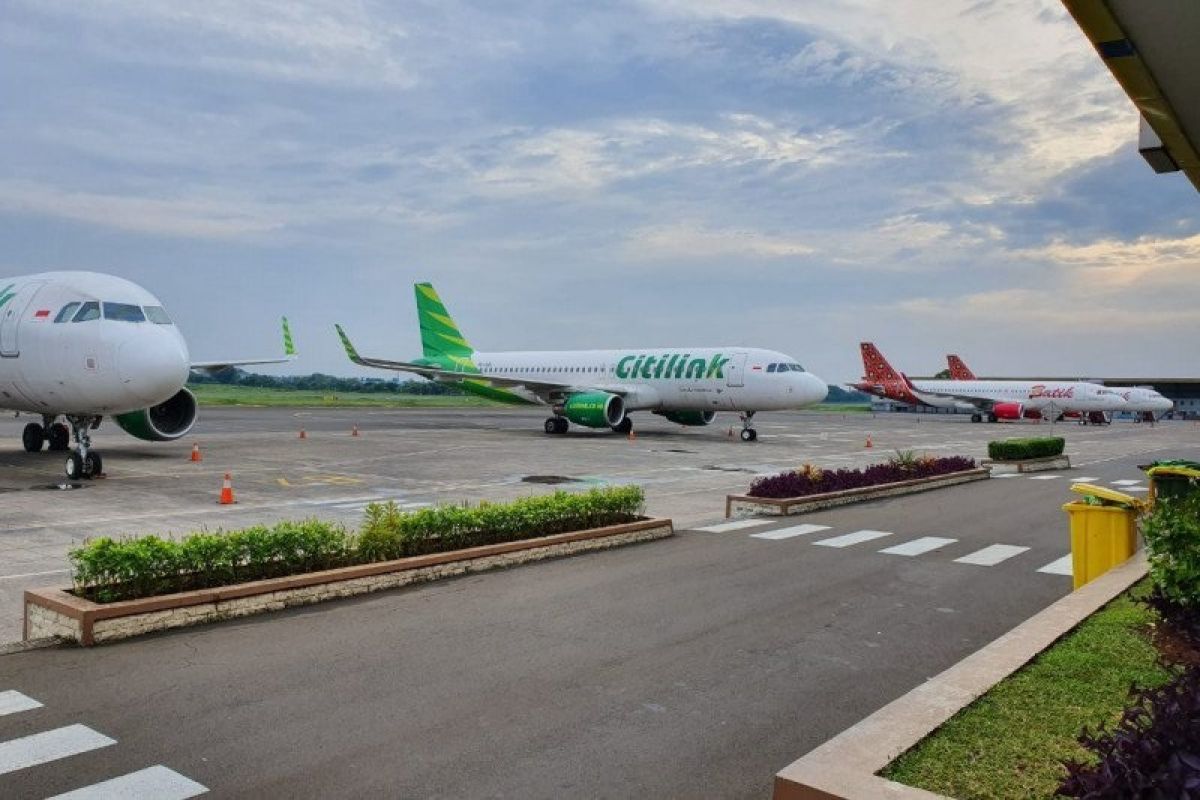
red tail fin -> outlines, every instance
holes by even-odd
[[[864,368],[865,378],[869,381],[879,382],[900,380],[901,376],[887,361],[879,350],[870,342],[862,342],[860,346]]]
[[[958,380],[976,380],[976,377],[961,358],[955,354],[948,354],[947,359],[951,379]]]

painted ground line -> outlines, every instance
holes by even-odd
[[[1039,475],[1037,476],[1030,476],[1029,479],[1032,480],[1038,480],[1042,481],[1049,480],[1054,480],[1059,479],[1064,476],[1058,475]]]
[[[1005,473],[1003,474],[992,475],[993,478],[1002,479],[1021,477],[1016,473]]]
[[[116,744],[114,740],[81,724],[77,724],[0,743],[0,775]]]
[[[856,532],[820,541],[814,542],[814,544],[827,547],[842,548],[869,541],[893,535],[891,532],[872,530],[861,530]]]
[[[878,551],[887,554],[906,556],[917,556],[940,548],[958,541],[958,539],[938,537],[924,537]]]
[[[43,704],[16,691],[10,690],[5,691],[0,691],[0,716],[31,710],[42,707]]]
[[[151,767],[55,796],[48,800],[119,800],[123,798],[153,798],[157,800],[184,800],[209,792],[206,787],[162,765]]]
[[[1128,479],[1123,479],[1121,480],[1117,480],[1111,481],[1111,485],[1128,487],[1137,485],[1143,482],[1142,480]]]
[[[961,563],[982,566],[993,566],[1029,550],[1030,547],[998,544],[986,547],[980,550],[953,560],[957,563]]]
[[[1077,478],[1072,478],[1072,482],[1081,483],[1091,483],[1102,479],[1095,477],[1079,477]]]
[[[716,533],[720,533],[760,526],[775,521],[770,519],[744,519],[695,528],[694,530],[703,532]]]
[[[1042,573],[1067,576],[1073,576],[1072,555],[1068,554],[1038,569],[1037,572]]]
[[[796,526],[755,534],[751,534],[751,538],[756,538],[768,540],[780,540],[822,531],[828,530],[830,526],[810,524],[802,524]]]
[[[0,575],[0,580],[5,580],[45,576],[70,573],[68,569],[52,570],[19,574]]]
[[[1133,486],[1131,487],[1125,487],[1125,491],[1137,493],[1138,492],[1148,492],[1150,491],[1149,487],[1143,486]]]

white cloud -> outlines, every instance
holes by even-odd
[[[626,257],[635,261],[656,259],[702,261],[735,258],[793,259],[811,255],[817,251],[810,243],[794,237],[767,234],[759,231],[731,229],[713,229],[691,224],[678,224],[643,228],[632,233],[622,247]]]
[[[1024,251],[1028,258],[1043,259],[1072,268],[1078,279],[1107,288],[1122,289],[1126,287],[1168,284],[1178,287],[1194,285],[1196,275],[1200,268],[1200,234],[1182,238],[1167,238],[1145,236],[1129,241],[1108,238],[1085,244],[1072,244],[1062,241],[1056,241],[1045,247]]]

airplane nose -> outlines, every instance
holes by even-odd
[[[138,400],[152,406],[167,400],[181,389],[187,380],[189,365],[186,350],[179,341],[166,330],[145,329],[139,335],[131,337],[121,344],[117,353],[118,372],[126,390]]]
[[[814,403],[819,403],[824,401],[828,395],[828,385],[821,379],[810,373],[804,373],[805,385],[805,393],[809,402]]]

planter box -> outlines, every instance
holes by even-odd
[[[1070,469],[1070,461],[1068,455],[1063,455],[1047,457],[1036,459],[1005,461],[984,460],[982,465],[991,469],[994,474],[1005,474],[1028,473],[1066,469]]]
[[[757,515],[770,515],[789,516],[859,502],[920,492],[990,478],[990,473],[985,467],[971,470],[874,486],[793,498],[761,498],[744,495],[727,495],[725,517],[737,517]]]
[[[407,585],[673,536],[672,520],[653,518],[630,523],[527,540],[302,574],[293,576],[133,600],[99,604],[59,589],[26,590],[24,596],[24,639],[56,637],[86,646],[133,637],[151,632],[206,623],[400,587]]]

